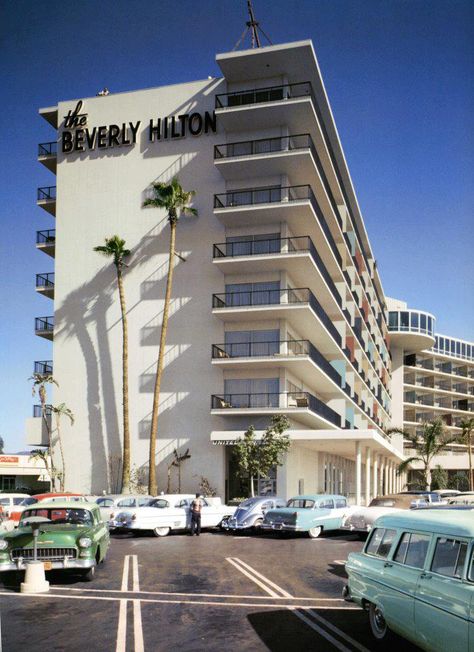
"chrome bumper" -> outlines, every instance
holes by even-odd
[[[69,559],[49,561],[50,560],[37,560],[50,565],[50,570],[79,569],[88,569],[96,565],[95,558],[89,559]],[[25,570],[28,562],[34,560],[25,560],[22,558],[17,559],[19,560],[5,563],[0,563],[0,572]]]
[[[353,532],[361,532],[366,533],[370,532],[372,525],[368,524],[364,527],[359,527],[352,525],[348,524],[350,525],[343,525],[338,529]]]
[[[278,531],[303,531],[303,529],[298,527],[294,525],[282,523],[267,523],[263,522],[260,529],[264,529]]]

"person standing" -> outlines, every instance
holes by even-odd
[[[201,520],[202,502],[200,498],[200,494],[196,492],[195,498],[191,504],[191,535],[192,537],[195,533],[198,537],[200,535],[201,527]]]

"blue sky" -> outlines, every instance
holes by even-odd
[[[473,126],[474,3],[457,0],[253,0],[257,18],[274,43],[312,38],[386,293],[407,300],[409,304],[436,314],[438,332],[473,340],[474,303],[472,287],[474,230],[472,226],[474,153]],[[34,317],[52,314],[52,302],[34,293],[34,274],[53,270],[53,261],[34,248],[36,229],[54,228],[54,221],[35,204],[37,186],[54,185],[54,177],[36,161],[37,143],[53,140],[54,132],[37,114],[38,107],[55,105],[57,101],[94,95],[105,86],[114,92],[218,76],[214,53],[232,50],[247,21],[245,0],[181,0],[174,2],[135,0],[83,0],[79,3],[50,0],[3,0],[0,24],[0,61],[2,80],[0,131],[2,198],[0,207],[2,230],[1,246],[0,395],[0,431],[10,452],[24,448],[24,419],[31,414],[32,400],[29,382],[34,360],[51,359],[50,343],[33,335]]]

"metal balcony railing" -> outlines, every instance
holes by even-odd
[[[285,187],[277,186],[266,186],[255,188],[240,189],[214,195],[214,208],[217,209],[273,203],[287,203],[310,200],[309,201],[317,217],[318,222],[326,237],[336,259],[340,267],[342,266],[342,259],[328,225],[318,204],[310,185],[306,184]]]
[[[214,159],[219,160],[219,159],[243,156],[248,156],[279,152],[291,151],[301,149],[309,149],[314,152],[315,148],[312,140],[309,134],[300,134],[291,136],[275,137],[262,139],[221,144],[214,147]]]
[[[50,316],[46,317],[35,318],[35,331],[54,331],[54,316]]]
[[[41,187],[37,189],[37,200],[39,201],[52,200],[56,200],[56,186],[53,186],[49,187]]]
[[[215,102],[215,109],[228,108],[268,102],[283,101],[296,98],[305,97],[312,97],[314,105],[316,104],[310,82],[301,82],[297,83],[289,84],[253,89],[236,91],[216,95]]]
[[[55,234],[55,229],[50,230],[36,231],[36,244],[55,244],[56,235]]]
[[[36,274],[36,288],[43,288],[54,289],[54,283],[55,273],[54,272],[50,273]]]
[[[325,280],[333,296],[340,307],[342,307],[342,299],[328,271],[309,236],[300,236],[288,238],[275,238],[269,239],[248,241],[246,240],[213,244],[213,258],[218,259],[226,257],[253,256],[296,253],[301,253],[308,252]]]
[[[39,404],[33,406],[33,417],[38,418],[38,417],[42,417],[42,406]],[[52,413],[52,406],[50,405],[46,405],[45,408],[45,415],[46,417],[50,417]]]
[[[216,344],[212,345],[212,359],[248,358],[255,357],[273,357],[277,356],[294,357],[307,356],[335,382],[340,388],[342,383],[341,377],[335,369],[314,346],[309,340],[285,340],[283,341],[253,342],[232,343]]]
[[[38,145],[38,157],[51,156],[57,156],[57,141],[51,141],[53,142],[42,143]]]
[[[44,375],[52,375],[53,371],[53,363],[52,359],[47,361],[34,361],[34,373]]]
[[[309,304],[338,345],[341,346],[341,336],[331,320],[313,294],[308,288],[289,288],[281,290],[261,290],[219,293],[212,296],[212,304],[213,308],[225,308],[234,307],[279,305],[296,304]]]
[[[266,408],[276,408],[285,409],[306,408],[330,422],[339,427],[341,426],[341,419],[340,415],[330,408],[319,399],[308,392],[286,392],[282,393],[247,393],[211,395],[211,409],[228,409],[239,408],[243,409]]]

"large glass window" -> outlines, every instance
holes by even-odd
[[[408,330],[409,326],[409,313],[407,312],[401,312],[400,315],[400,330],[404,331]]]
[[[226,238],[226,254],[229,256],[240,256],[273,253],[279,252],[281,247],[280,233],[271,233],[265,234],[238,236],[231,236]]]
[[[467,543],[452,539],[446,538],[438,538],[431,568],[433,572],[450,577],[461,578],[463,572],[467,550]]]
[[[411,312],[410,315],[411,329],[413,329],[418,330],[419,326],[419,314],[415,312]]]
[[[280,285],[279,281],[274,281],[270,282],[244,283],[226,285],[226,306],[261,305],[280,303]]]
[[[401,539],[394,557],[394,561],[417,568],[423,568],[430,540],[430,536],[428,535],[413,533],[404,533]]]
[[[244,357],[274,355],[279,352],[279,330],[273,330],[243,331],[233,331],[225,333],[226,353],[231,357]]]
[[[423,314],[421,314],[420,317],[420,329],[422,332],[426,332],[427,324],[427,316]]]
[[[224,386],[225,400],[229,402],[233,407],[278,407],[279,403],[279,378],[262,378],[260,379],[228,379],[224,381]]]
[[[388,557],[391,546],[396,535],[396,530],[381,528],[375,528],[366,546],[365,553],[384,558]]]
[[[393,330],[398,330],[398,326],[399,316],[398,312],[389,312],[389,328]]]

